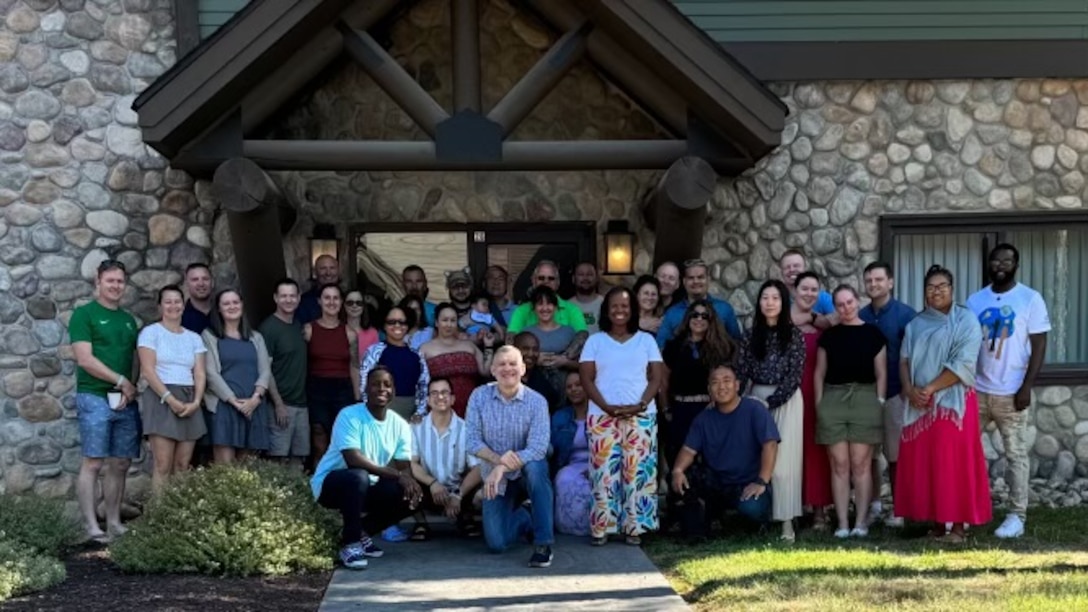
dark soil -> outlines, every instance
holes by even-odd
[[[52,589],[12,600],[0,605],[3,612],[40,611],[119,612],[134,611],[179,612],[183,611],[222,612],[262,611],[307,612],[317,611],[332,572],[274,577],[220,578],[197,575],[125,575],[110,561],[108,550],[81,550],[66,560],[67,580]]]

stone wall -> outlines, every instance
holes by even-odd
[[[192,261],[207,259],[213,209],[198,204],[190,177],[168,169],[165,161],[144,146],[131,105],[135,96],[176,60],[172,0],[0,0],[0,275],[0,492],[33,492],[56,496],[72,495],[80,461],[73,392],[74,366],[65,327],[73,307],[92,298],[95,267],[106,257],[118,258],[130,270],[131,285],[123,303],[145,321],[155,316],[154,292],[164,283],[180,280],[179,270]],[[146,488],[146,477],[136,477],[130,491],[138,497]]]

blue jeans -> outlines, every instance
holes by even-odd
[[[683,526],[685,534],[691,536],[706,536],[709,515],[713,516],[730,509],[736,510],[740,517],[755,525],[762,526],[769,522],[772,505],[772,489],[768,486],[763,494],[758,497],[745,500],[740,499],[742,493],[747,484],[729,484],[721,482],[716,473],[704,465],[690,467],[687,473],[690,488],[684,493]]]
[[[553,519],[554,507],[554,496],[547,463],[541,460],[528,462],[522,468],[520,478],[507,481],[504,494],[483,502],[482,515],[485,541],[492,552],[503,552],[521,537],[531,535],[534,545],[551,545],[554,541]],[[531,513],[520,503],[526,495],[531,502],[532,508]]]
[[[83,456],[89,458],[139,458],[142,425],[137,402],[130,402],[125,408],[112,410],[106,397],[90,393],[77,392],[76,402],[82,450]]]

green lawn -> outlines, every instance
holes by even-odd
[[[707,544],[689,545],[668,537],[658,538],[646,545],[646,552],[660,566],[679,593],[697,610],[748,610],[861,611],[865,610],[985,612],[1058,610],[1065,612],[1088,610],[1088,507],[1062,510],[1032,509],[1024,538],[1004,542],[991,536],[996,524],[973,529],[966,545],[935,544],[924,536],[924,528],[912,527],[901,531],[875,528],[867,540],[838,541],[830,535],[803,531],[794,545],[781,544],[772,536],[718,535]]]

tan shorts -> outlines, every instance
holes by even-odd
[[[307,407],[287,406],[288,421],[285,427],[279,427],[275,420],[275,410],[270,411],[270,422],[269,426],[270,440],[268,455],[272,457],[307,457],[310,453],[310,426]]]
[[[883,422],[884,430],[884,438],[883,453],[887,461],[891,463],[897,462],[899,453],[900,443],[904,421],[905,403],[899,394],[886,399],[884,406],[884,418]]]

